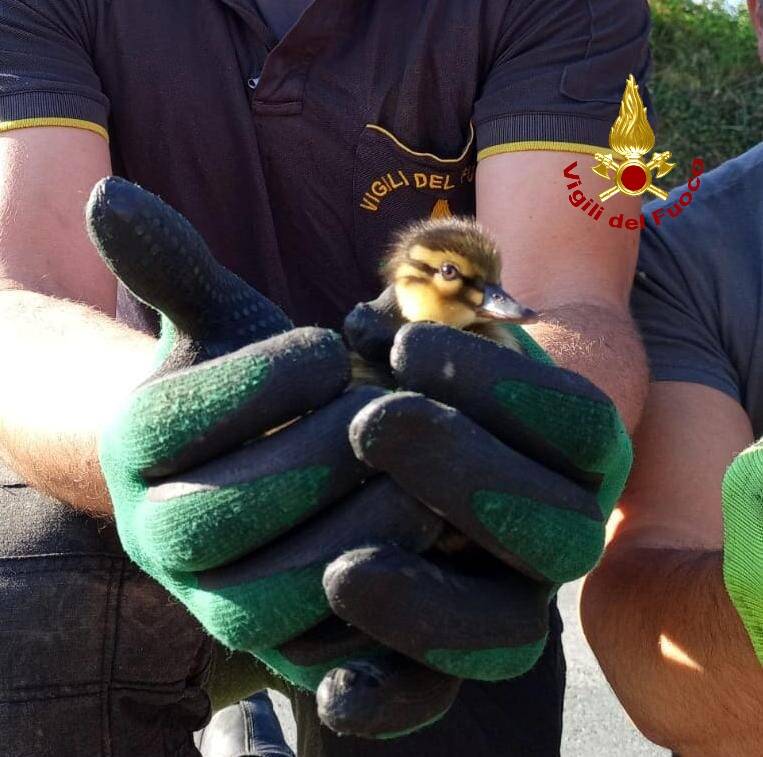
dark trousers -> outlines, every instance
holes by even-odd
[[[201,686],[206,675],[210,657],[211,642],[191,616],[157,584],[132,565],[122,551],[112,523],[89,518],[24,486],[9,470],[0,467],[0,756],[14,757],[199,757],[191,733],[205,724],[209,714],[209,701]]]

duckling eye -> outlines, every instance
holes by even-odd
[[[440,273],[443,279],[450,281],[456,279],[460,274],[460,273],[457,267],[451,263],[443,263],[440,269]]]

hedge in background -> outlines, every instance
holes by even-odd
[[[669,187],[687,181],[693,156],[701,156],[709,169],[745,151],[763,139],[763,67],[757,55],[757,41],[746,10],[730,11],[714,0],[699,6],[690,0],[652,0],[653,26],[652,44],[654,64],[651,90],[658,117],[657,149],[670,150],[678,163],[676,170],[660,181],[662,186]]]

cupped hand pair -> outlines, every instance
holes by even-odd
[[[193,226],[156,197],[114,177],[97,185],[88,206],[88,231],[107,264],[132,292],[163,315],[156,370],[132,395],[101,438],[100,453],[122,543],[132,559],[188,607],[210,633],[229,648],[252,653],[293,684],[317,691],[322,721],[342,732],[375,736],[408,731],[440,716],[454,700],[461,677],[492,681],[518,676],[532,667],[545,646],[549,602],[559,585],[582,575],[595,564],[603,549],[604,525],[627,476],[631,457],[630,441],[610,400],[584,378],[555,366],[520,328],[524,356],[480,337],[433,324],[408,324],[399,329],[387,298],[360,306],[349,317],[346,332],[352,347],[370,360],[387,359],[400,390],[391,393],[372,386],[349,388],[350,361],[340,336],[322,328],[294,328],[282,311],[215,261]],[[452,556],[436,548],[445,522],[467,536],[472,546]]]

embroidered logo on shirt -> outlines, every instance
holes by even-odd
[[[384,199],[403,188],[410,188],[435,194],[452,191],[473,183],[475,178],[476,166],[470,165],[453,172],[414,171],[399,169],[390,171],[371,180],[367,190],[363,194],[359,204],[360,208],[369,212],[377,212]],[[452,215],[448,198],[440,198],[445,202],[449,214]],[[435,210],[440,213],[445,206],[435,204]]]
[[[632,196],[640,196],[647,191],[663,200],[667,199],[667,192],[653,184],[653,171],[658,179],[668,174],[677,164],[668,162],[672,154],[668,151],[654,153],[647,163],[640,159],[654,148],[655,136],[647,118],[646,109],[641,98],[635,78],[632,73],[627,80],[619,114],[610,131],[609,143],[610,149],[625,160],[619,161],[614,158],[612,153],[594,153],[598,163],[592,167],[593,172],[610,181],[610,170],[615,171],[614,185],[599,194],[599,200],[603,202],[620,192]]]

